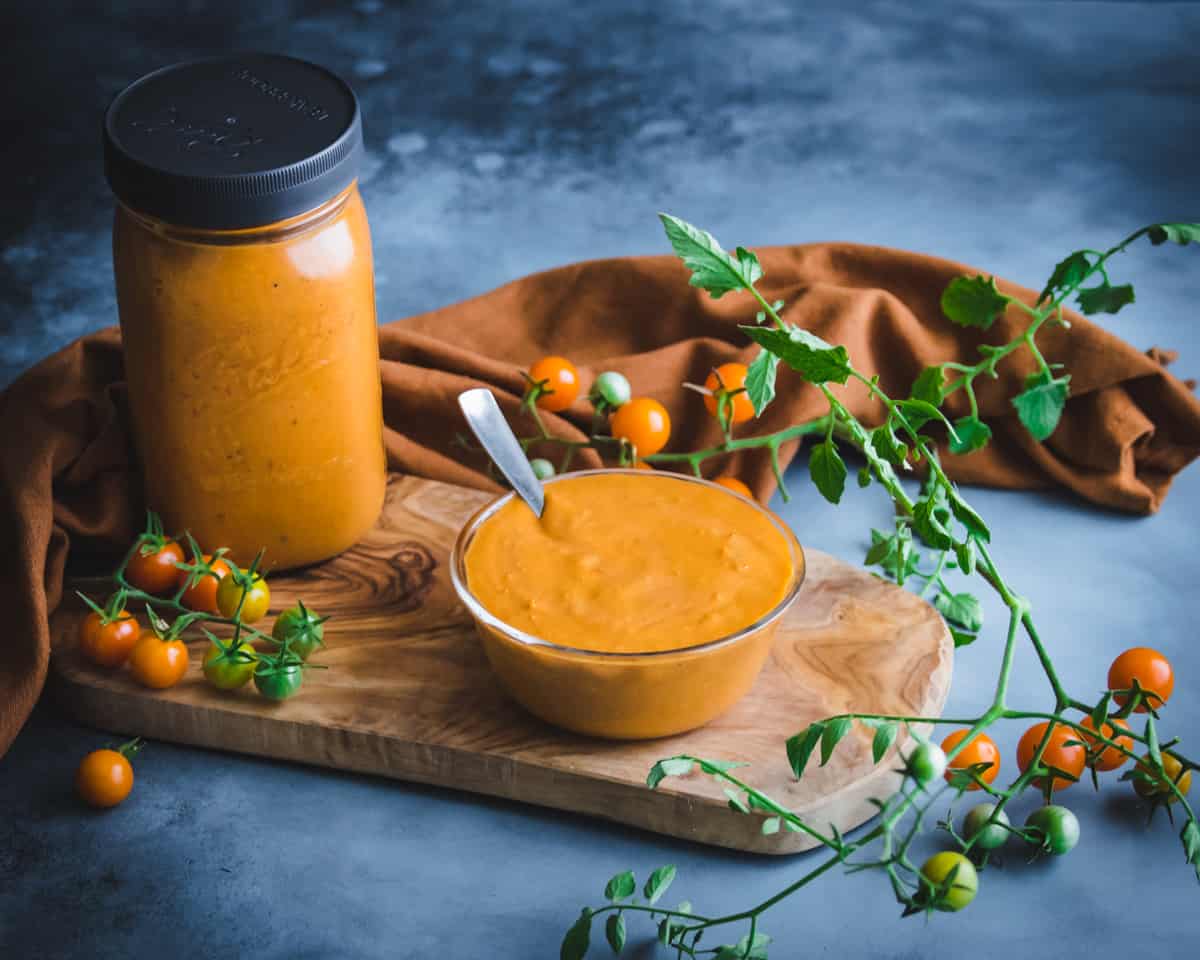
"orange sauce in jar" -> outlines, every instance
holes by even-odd
[[[386,470],[370,232],[356,181],[363,152],[361,115],[355,94],[343,80],[316,64],[274,54],[248,53],[214,57],[166,67],[138,79],[114,98],[104,120],[105,172],[117,200],[113,231],[113,260],[131,418],[148,503],[173,534],[188,529],[207,553],[224,546],[243,567],[262,549],[267,568],[292,567],[321,561],[349,547],[371,527],[383,504]]]
[[[162,514],[168,529],[189,529],[206,550],[226,545],[240,564],[248,564],[262,547],[268,566],[289,567],[318,561],[347,549],[370,527],[382,506],[386,476],[369,224],[358,192],[355,186],[303,216],[261,228],[236,231],[179,230],[118,205],[115,218],[113,252],[130,402],[148,504]]]

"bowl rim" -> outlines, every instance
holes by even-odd
[[[728,635],[690,646],[652,651],[598,651],[568,646],[526,633],[492,614],[470,590],[466,582],[465,567],[465,552],[478,528],[517,495],[512,491],[502,494],[476,510],[463,525],[457,536],[450,555],[450,572],[452,584],[460,600],[474,618],[507,638],[527,647],[543,648],[576,657],[615,660],[645,660],[705,652],[733,644],[760,631],[781,617],[794,601],[806,578],[807,560],[804,550],[793,530],[775,514],[757,502],[710,480],[690,475],[664,471],[651,474],[644,470],[618,467],[583,470],[557,475],[542,482],[550,484],[593,475],[625,474],[651,480],[679,481],[703,485],[748,503],[766,517],[784,537],[793,555],[792,580],[783,598],[772,608],[752,623]]]

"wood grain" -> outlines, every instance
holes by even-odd
[[[278,705],[267,702],[250,688],[223,695],[206,685],[198,665],[204,645],[194,641],[188,674],[178,686],[162,693],[140,688],[124,670],[109,673],[86,662],[75,648],[78,608],[65,608],[54,615],[52,671],[63,700],[78,719],[103,729],[428,783],[583,813],[698,842],[763,853],[792,853],[813,845],[802,833],[761,834],[758,818],[730,811],[720,786],[700,774],[669,780],[658,791],[645,789],[645,776],[654,760],[681,752],[750,763],[744,778],[820,826],[849,830],[875,813],[868,800],[895,790],[894,755],[875,767],[870,756],[871,730],[855,728],[828,763],[795,781],[787,764],[783,741],[810,722],[842,711],[939,714],[949,688],[953,645],[940,616],[915,596],[810,548],[807,584],[778,631],[772,655],[752,692],[730,712],[691,734],[640,743],[605,742],[567,734],[535,720],[505,697],[490,672],[468,617],[453,593],[446,565],[451,544],[464,519],[488,498],[480,492],[412,478],[392,478],[380,523],[353,550],[323,565],[272,578],[272,613],[300,598],[332,619],[327,628],[328,649],[317,655],[331,669],[309,672],[300,696]]]

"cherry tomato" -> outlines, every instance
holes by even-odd
[[[569,360],[556,356],[541,357],[529,370],[529,378],[536,383],[546,381],[545,388],[548,392],[541,395],[536,401],[537,407],[550,412],[559,412],[569,408],[578,396],[580,385],[578,371]]]
[[[281,665],[272,665],[263,671],[262,665],[254,675],[255,686],[263,696],[276,701],[281,701],[291,697],[300,689],[303,679],[303,667],[298,663],[288,663]]]
[[[649,471],[653,472],[656,468],[651,464],[645,461],[639,460],[632,465],[634,469]]]
[[[174,540],[148,535],[144,535],[128,562],[125,574],[131,584],[144,592],[155,595],[170,595],[177,589],[179,581],[179,570],[176,564],[184,561],[183,549]]]
[[[964,770],[978,764],[991,764],[979,772],[980,779],[989,784],[993,782],[998,774],[1000,766],[1000,752],[993,740],[986,733],[978,732],[971,740],[950,762],[950,768],[946,772],[945,776],[948,781],[952,779],[956,770]],[[950,732],[941,743],[943,751],[948,753],[957,746],[969,733],[968,728]],[[966,785],[966,790],[977,790],[982,788],[973,780]]]
[[[1155,710],[1170,699],[1174,684],[1172,664],[1160,653],[1147,647],[1135,647],[1123,652],[1113,661],[1108,673],[1108,686],[1110,690],[1132,689],[1135,678],[1142,688],[1158,696],[1148,698]],[[1146,704],[1144,700],[1135,708],[1135,712],[1146,712]],[[1118,695],[1113,698],[1123,706],[1128,697]]]
[[[1087,753],[1082,736],[1067,726],[1055,725],[1042,755],[1041,765],[1056,768],[1077,778],[1081,776],[1085,767]],[[1023,774],[1030,766],[1037,747],[1050,724],[1046,721],[1034,725],[1023,734],[1018,744],[1017,758],[1020,770]],[[1052,789],[1063,789],[1075,782],[1061,776],[1053,776]],[[1032,782],[1038,786],[1043,786],[1045,778],[1036,776]]]
[[[131,792],[134,782],[134,773],[128,757],[139,749],[139,740],[134,740],[117,749],[102,749],[94,751],[85,756],[78,767],[75,781],[77,793],[89,805],[99,808],[110,808],[122,802]]]
[[[244,686],[252,677],[258,662],[257,654],[248,643],[241,643],[238,647],[231,649],[212,642],[203,659],[203,671],[210,684],[220,690],[233,690]]]
[[[1031,833],[1030,842],[1041,850],[1054,855],[1064,855],[1076,846],[1080,835],[1080,827],[1076,816],[1066,807],[1051,804],[1043,806],[1030,814],[1025,823],[1025,829]]]
[[[217,588],[217,604],[220,614],[227,618],[234,618],[241,602],[240,618],[243,623],[249,624],[259,621],[268,611],[270,600],[270,589],[260,575],[255,574],[247,587],[238,582],[236,575],[230,575],[221,579]],[[243,591],[247,595],[242,603]]]
[[[126,661],[139,640],[141,630],[137,621],[126,609],[121,609],[116,618],[104,622],[107,618],[92,610],[80,623],[80,649],[92,662],[105,667],[118,667]]]
[[[746,498],[751,500],[755,499],[752,491],[744,482],[733,476],[727,475],[724,475],[713,478],[713,482],[725,487]]]
[[[1145,799],[1175,803],[1178,799],[1162,777],[1172,782],[1185,797],[1189,792],[1192,779],[1192,770],[1183,771],[1182,764],[1168,753],[1162,753],[1163,772],[1161,776],[1154,769],[1146,755],[1138,761],[1138,770],[1154,779],[1148,780],[1137,778],[1133,779],[1133,786],[1138,795]]]
[[[917,783],[925,786],[943,775],[946,768],[946,759],[945,754],[941,748],[935,744],[929,743],[921,743],[913,750],[908,759],[908,769]]]
[[[288,650],[296,655],[302,660],[307,660],[314,650],[323,645],[323,625],[324,619],[317,616],[300,602],[297,606],[288,609],[280,614],[273,625],[272,636],[281,646],[286,642]]]
[[[658,401],[644,396],[632,399],[617,410],[611,418],[612,435],[633,445],[639,457],[650,456],[660,451],[666,444],[670,435],[671,426],[668,412]]]
[[[1010,821],[1006,813],[1001,809],[995,816],[995,822],[991,822],[996,805],[992,803],[980,803],[973,807],[967,814],[963,821],[962,834],[965,840],[973,841],[974,846],[985,851],[991,851],[1002,847],[1007,841],[1010,835]]]
[[[535,458],[530,461],[530,465],[536,477],[540,480],[548,479],[556,475],[556,470],[554,466],[549,460],[542,458]]]
[[[978,876],[974,866],[967,857],[960,853],[951,851],[943,851],[932,856],[922,865],[921,874],[936,890],[946,883],[953,871],[954,875],[950,888],[939,894],[932,904],[936,909],[953,912],[963,909],[975,898],[978,888]]]
[[[202,560],[211,567],[211,573],[202,574],[194,585],[184,590],[180,602],[191,610],[200,611],[216,615],[220,614],[216,598],[219,583],[230,571],[229,565],[220,558],[214,560],[211,555],[205,554]],[[179,570],[178,586],[182,586],[189,579],[190,571]]]
[[[619,372],[605,371],[598,375],[593,383],[588,395],[589,399],[598,410],[614,410],[628,402],[631,396],[631,387],[627,378]]]
[[[1085,733],[1081,737],[1089,746],[1089,765],[1098,771],[1109,771],[1117,769],[1124,765],[1128,757],[1115,748],[1103,744],[1095,738]],[[1117,730],[1128,731],[1130,726],[1121,718],[1111,718],[1103,724],[1102,734],[1125,749],[1132,749],[1134,741],[1129,736],[1119,736]],[[1081,721],[1084,727],[1094,730],[1094,725],[1090,716]]]
[[[718,416],[720,408],[715,392],[723,388],[726,392],[734,395],[730,397],[728,406],[730,423],[736,425],[753,418],[755,414],[752,402],[744,389],[748,367],[740,363],[726,363],[715,368],[706,379],[704,387],[713,393],[704,396],[704,403],[709,413],[714,416]]]
[[[134,679],[145,686],[156,689],[163,689],[171,687],[178,683],[186,672],[189,659],[188,647],[180,639],[164,640],[151,633],[146,633],[131,652],[130,669]]]

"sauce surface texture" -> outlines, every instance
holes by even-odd
[[[540,520],[515,497],[480,526],[464,557],[469,590],[490,613],[523,632],[559,645],[585,650],[629,653],[680,649],[720,639],[756,622],[784,598],[793,580],[793,558],[788,540],[755,505],[730,492],[663,476],[615,473],[571,477],[546,485],[546,508]]]

